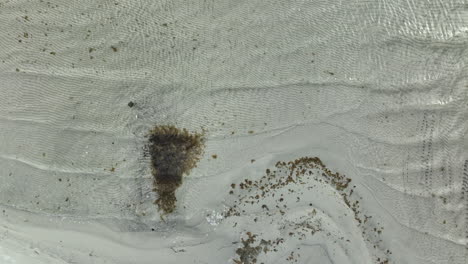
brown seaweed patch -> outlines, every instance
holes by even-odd
[[[154,189],[158,194],[158,198],[155,202],[158,206],[159,210],[165,215],[173,212],[176,207],[176,203],[177,199],[175,193],[178,187],[182,184],[183,176],[188,174],[192,168],[196,167],[197,162],[198,162],[203,151],[203,139],[202,134],[191,133],[185,129],[180,129],[173,126],[157,126],[150,131],[148,148],[151,159],[152,173],[154,177]]]

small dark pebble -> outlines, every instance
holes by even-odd
[[[129,107],[132,107],[136,104],[134,102],[130,101],[128,104]]]

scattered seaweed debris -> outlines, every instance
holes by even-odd
[[[248,239],[241,239],[243,247],[237,248],[236,253],[239,257],[234,262],[238,264],[261,263],[266,257],[261,253],[276,252],[281,252],[284,256],[288,255],[284,248],[274,246],[280,243],[296,244],[298,250],[302,248],[301,245],[317,233],[333,239],[335,243],[342,241],[352,242],[346,237],[328,231],[321,215],[326,215],[313,205],[307,198],[306,193],[318,188],[328,185],[335,189],[338,198],[342,198],[344,203],[351,210],[343,213],[345,217],[349,211],[353,214],[356,221],[356,226],[362,230],[362,236],[372,253],[373,258],[377,264],[389,264],[392,253],[384,244],[380,236],[384,232],[384,228],[378,220],[367,214],[369,211],[361,207],[361,203],[365,200],[355,191],[356,185],[351,185],[352,179],[337,172],[333,172],[326,167],[318,157],[302,157],[288,162],[278,161],[273,168],[267,168],[262,177],[257,177],[253,179],[245,178],[239,182],[232,183],[228,189],[229,196],[234,199],[228,200],[231,205],[222,213],[225,218],[233,218],[237,227],[236,217],[249,217],[251,221],[243,231],[251,230],[257,234],[247,233]],[[258,225],[273,225],[284,234],[277,238],[270,233],[260,232],[254,228]],[[302,260],[299,252],[291,251],[286,259],[290,264]],[[312,207],[304,210],[302,216],[293,208],[306,208]],[[268,242],[268,247],[253,242],[260,240]]]
[[[242,247],[239,247],[236,251],[236,253],[240,258],[232,261],[237,264],[250,264],[257,263],[257,256],[263,251],[265,254],[269,250],[269,246],[271,246],[271,241],[267,241],[262,239],[258,245],[254,247],[252,246],[256,239],[257,235],[250,232],[245,233],[249,237],[246,239],[241,239]]]
[[[158,198],[155,202],[158,206],[159,211],[162,211],[163,215],[172,213],[175,209],[177,200],[175,194],[176,189],[182,184],[183,176],[189,173],[191,169],[195,167],[203,152],[204,142],[202,134],[191,133],[185,129],[180,129],[173,126],[157,126],[150,131],[148,149],[151,159],[152,173],[154,177],[154,191],[158,193]]]
[[[348,199],[348,194],[345,192],[349,186],[351,179],[340,174],[331,172],[322,162],[318,157],[303,157],[292,161],[286,162],[282,161],[278,161],[275,166],[275,170],[266,169],[264,176],[259,180],[250,180],[246,178],[238,184],[240,188],[238,189],[248,191],[250,195],[245,196],[241,193],[237,193],[238,199],[232,207],[225,213],[225,217],[238,216],[242,215],[241,207],[246,204],[257,204],[263,209],[269,210],[267,206],[261,203],[266,197],[274,196],[274,191],[287,188],[289,193],[296,192],[287,186],[295,184],[302,185],[310,183],[313,175],[313,169],[320,169],[321,173],[321,177],[317,178],[316,181],[324,182],[334,187],[342,196],[348,206],[352,207]],[[229,194],[235,194],[234,190],[230,190]],[[251,194],[255,192],[256,196]],[[353,193],[351,191],[349,195]],[[230,186],[235,185],[234,183]]]

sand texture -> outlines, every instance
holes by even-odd
[[[30,1],[0,1],[0,263],[185,264],[197,263],[266,264],[368,264],[465,264],[468,257],[468,66],[468,8],[465,1],[397,0],[306,1],[208,0],[182,1],[150,0],[130,1],[84,0]]]

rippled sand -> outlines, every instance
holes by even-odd
[[[463,1],[273,1],[78,1],[3,1],[0,5],[0,263],[266,263],[429,263],[464,264],[468,256],[468,210],[467,103],[468,14]],[[165,137],[151,138],[157,127],[166,129]],[[171,129],[184,132],[180,138]]]

